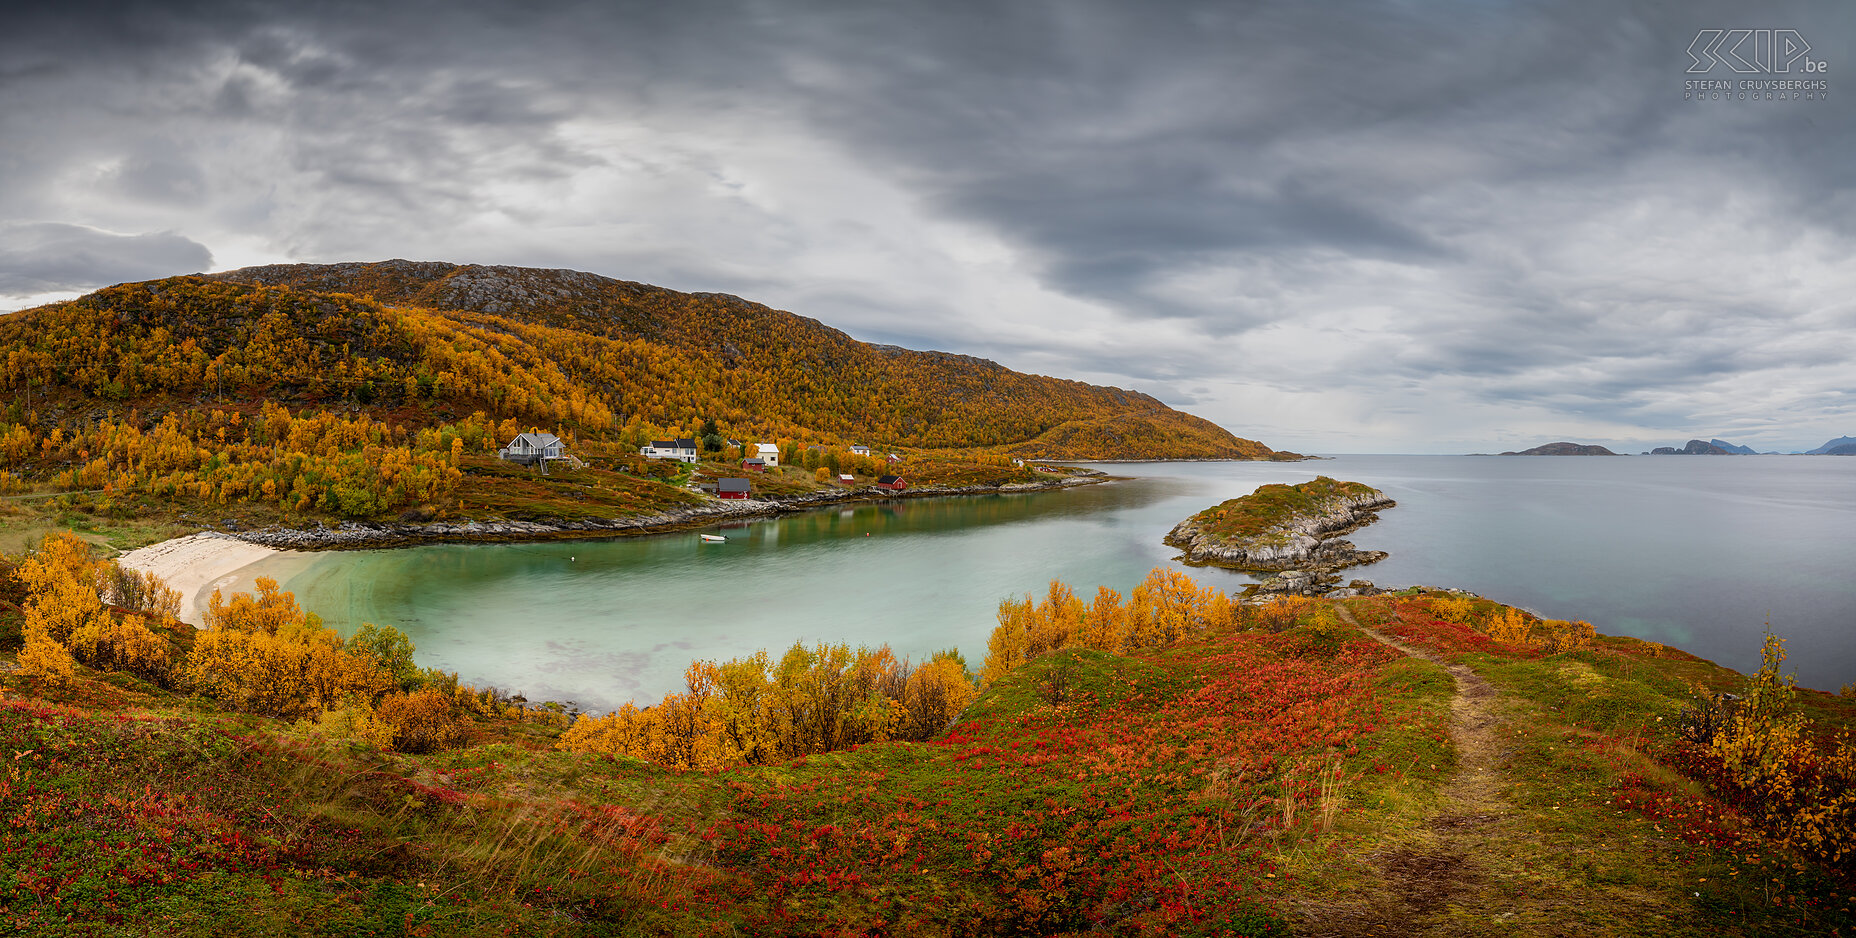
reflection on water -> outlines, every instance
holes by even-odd
[[[414,638],[420,662],[460,672],[464,679],[601,709],[675,689],[689,661],[782,649],[797,640],[881,644],[917,658],[956,645],[978,666],[999,600],[1064,578],[1086,595],[1102,584],[1127,593],[1153,566],[1170,565],[1175,552],[1159,543],[1167,528],[1198,509],[1266,482],[1297,482],[1321,473],[1377,485],[1401,503],[1351,538],[1362,547],[1389,550],[1392,558],[1356,572],[1384,585],[1431,584],[1463,587],[1555,617],[1589,619],[1601,630],[1670,642],[1743,670],[1756,666],[1760,627],[1770,613],[1807,685],[1833,688],[1856,677],[1848,631],[1856,621],[1848,532],[1856,512],[1856,458],[1576,458],[1348,456],[1317,463],[1170,463],[1107,467],[1130,480],[1060,492],[879,502],[724,525],[725,544],[705,544],[692,532],[614,540],[510,545],[446,545],[325,555],[286,582],[305,604],[344,631],[369,621],[394,624]],[[1227,589],[1250,581],[1240,574],[1199,568],[1193,575]]]

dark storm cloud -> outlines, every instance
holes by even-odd
[[[786,304],[862,335],[997,357],[1010,364],[1187,394],[1211,407],[1238,382],[1308,399],[1335,394],[1326,411],[1369,424],[1368,399],[1402,419],[1427,408],[1443,423],[1468,421],[1471,410],[1528,405],[1626,424],[1736,408],[1751,387],[1775,413],[1832,399],[1823,360],[1852,350],[1847,255],[1856,242],[1856,114],[1841,94],[1815,103],[1693,104],[1680,100],[1688,42],[1701,27],[1797,28],[1841,75],[1856,65],[1849,5],[1538,3],[1133,3],[1081,0],[921,4],[456,2],[70,3],[17,12],[0,41],[0,223],[72,223],[117,231],[176,231],[240,260],[332,260],[401,255],[569,267]],[[116,268],[73,262],[52,277],[7,268],[4,290],[97,286]],[[6,244],[7,264],[52,269],[38,245]],[[1241,423],[1248,399],[1212,415]]]
[[[30,295],[93,287],[99,285],[205,271],[212,267],[213,257],[205,246],[171,232],[134,235],[119,235],[78,226],[52,223],[0,225],[0,295]]]

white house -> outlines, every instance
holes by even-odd
[[[871,452],[870,447],[863,445],[852,445],[848,448],[852,454],[862,456],[869,456]]]
[[[533,465],[550,460],[566,459],[563,441],[551,433],[539,432],[520,433],[511,443],[499,450],[498,458],[526,465]]]
[[[640,455],[650,459],[674,460],[694,464],[698,459],[698,449],[695,439],[681,438],[672,440],[652,441],[640,449]]]
[[[779,466],[779,447],[773,443],[756,443],[753,451],[747,454],[751,458],[761,459],[767,468],[773,468]]]

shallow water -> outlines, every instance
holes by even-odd
[[[1465,457],[1372,455],[1299,463],[1155,463],[1104,467],[1128,480],[1065,491],[865,504],[725,526],[726,544],[705,544],[692,532],[604,541],[432,546],[279,560],[276,573],[307,607],[346,632],[366,621],[393,624],[413,637],[421,663],[458,671],[463,679],[600,710],[676,690],[689,661],[782,650],[797,640],[891,645],[902,656],[958,646],[977,667],[1000,600],[1063,578],[1086,597],[1101,583],[1126,593],[1155,566],[1176,566],[1160,538],[1173,524],[1199,509],[1267,482],[1300,482],[1321,473],[1381,487],[1400,504],[1350,537],[1359,547],[1392,552],[1385,562],[1347,572],[1386,585],[1458,586],[1556,618],[1586,618],[1601,631],[1663,641],[1744,671],[1756,667],[1765,619],[1783,635],[1802,684],[1831,689],[1856,679],[1856,587],[1849,575],[1856,559],[1856,460],[1831,457]],[[1197,569],[1192,575],[1230,589],[1251,581],[1227,570]]]

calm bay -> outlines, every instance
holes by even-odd
[[[795,641],[890,645],[902,657],[957,646],[977,668],[1000,600],[1064,579],[1086,597],[1100,584],[1128,593],[1154,566],[1179,566],[1160,539],[1173,524],[1199,509],[1271,482],[1301,482],[1320,474],[1379,486],[1400,504],[1350,537],[1360,548],[1390,551],[1388,560],[1348,572],[1383,586],[1456,586],[1554,618],[1587,619],[1603,632],[1661,641],[1744,671],[1756,667],[1765,622],[1782,635],[1802,684],[1831,690],[1856,679],[1856,546],[1856,459],[1829,457],[1496,457],[1348,455],[1304,463],[1151,463],[1102,466],[1125,480],[1064,491],[868,503],[714,528],[729,541],[705,545],[693,531],[610,540],[514,544],[437,544],[405,549],[341,552],[274,561],[287,589],[344,634],[366,622],[392,624],[414,639],[421,664],[457,671],[464,680],[603,711],[631,699],[643,704],[679,687],[689,661],[781,652]],[[1199,567],[1192,575],[1226,589],[1239,589],[1250,577]]]

